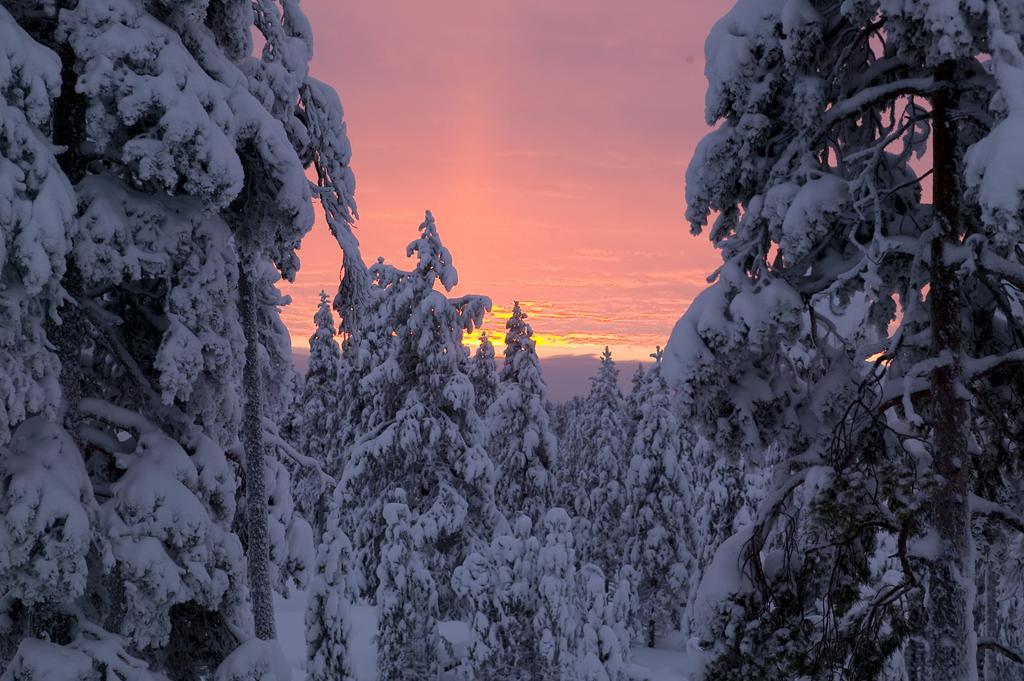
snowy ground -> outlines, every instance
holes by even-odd
[[[686,646],[679,635],[662,640],[657,648],[638,647],[633,650],[633,677],[638,681],[688,681],[688,668],[686,655],[682,652]],[[293,681],[303,681],[305,657],[304,620],[306,600],[306,593],[295,593],[290,599],[275,598],[278,632],[281,645],[294,669]],[[376,646],[373,640],[376,627],[376,617],[374,608],[367,606],[355,606],[353,614],[353,625],[352,630],[354,637],[352,648],[354,672],[359,681],[377,681],[375,668]],[[441,634],[452,639],[459,637],[459,627],[457,623],[447,623]]]

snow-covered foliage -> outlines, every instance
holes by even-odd
[[[56,424],[41,415],[20,423],[0,463],[0,588],[7,598],[17,599],[29,607],[72,600],[84,593],[88,577],[87,558],[98,522],[99,509],[79,449],[69,434]]]
[[[535,528],[527,516],[518,516],[513,525],[513,533],[497,537],[485,550],[471,554],[452,576],[455,593],[473,604],[469,618],[472,637],[460,669],[466,679],[563,679],[567,681],[627,679],[630,644],[634,638],[640,604],[637,597],[638,574],[627,564],[615,579],[607,581],[598,567],[592,564],[577,565],[569,515],[561,508],[548,510],[542,526]]]
[[[1019,412],[1005,386],[1020,379],[1021,316],[1015,312],[1024,272],[1020,243],[1021,187],[1020,144],[1022,13],[1015,2],[857,0],[840,4],[802,0],[740,0],[712,30],[707,43],[707,120],[717,126],[700,144],[687,174],[687,215],[697,233],[715,216],[708,234],[724,258],[711,286],[697,297],[672,334],[663,368],[684,413],[735,481],[775,459],[770,484],[749,525],[719,547],[733,559],[713,562],[734,575],[699,625],[710,654],[706,678],[877,676],[924,650],[919,670],[927,678],[971,679],[977,673],[971,514],[1016,516],[1016,508],[1001,503],[1020,481],[1016,465],[1005,464],[1017,426],[993,415]],[[894,546],[898,559],[888,572],[871,568],[876,548]],[[970,505],[971,495],[984,493],[987,503]],[[927,164],[931,187],[922,191]]]
[[[425,553],[429,539],[425,525],[433,521],[413,516],[405,503],[390,501],[381,508],[387,528],[380,552],[380,561],[377,568],[378,644],[378,673],[383,678],[408,681],[439,677],[442,651],[437,625],[439,610],[437,589]],[[391,498],[400,499],[404,498],[404,491],[397,488]]]
[[[579,625],[574,678],[583,681],[622,681],[628,678],[628,653],[631,640],[629,621],[636,613],[631,579],[633,571],[626,565],[619,580],[607,580],[599,567],[590,563],[583,564],[576,576]]]
[[[82,624],[77,636],[66,646],[34,638],[24,639],[6,670],[0,676],[3,681],[107,681],[111,679],[131,679],[135,681],[167,681],[168,677],[149,668],[147,663],[132,655],[130,643],[124,638],[110,633],[90,624]]]
[[[580,540],[582,555],[587,561],[595,563],[606,573],[614,575],[622,564],[622,547],[625,539],[623,517],[627,501],[624,484],[628,463],[627,424],[625,402],[617,383],[618,372],[609,349],[605,348],[597,374],[591,380],[591,388],[582,406],[580,429],[581,447],[571,455],[565,466],[569,479],[574,480],[575,514],[586,523],[586,528],[581,528],[583,536]]]
[[[456,595],[467,600],[472,605],[468,619],[473,635],[464,664],[464,676],[468,679],[528,679],[543,678],[548,665],[540,650],[541,631],[536,630],[537,597],[539,592],[537,565],[541,542],[534,534],[531,519],[520,515],[512,524],[513,533],[497,537],[481,551],[470,554],[452,575],[453,589]]]
[[[316,567],[310,589],[306,616],[307,676],[310,681],[353,681],[350,662],[351,610],[350,595],[353,591],[353,585],[349,583],[352,560],[352,545],[342,529],[342,510],[336,494],[331,501],[316,559]]]
[[[510,519],[522,513],[538,524],[554,501],[554,471],[557,465],[557,446],[546,405],[546,388],[527,316],[516,300],[512,315],[506,324],[505,351],[497,394],[488,411],[489,439],[491,456],[498,471],[495,498],[499,510]]]
[[[230,590],[239,588],[243,559],[240,543],[221,519],[214,518],[205,501],[213,497],[228,498],[233,492],[233,479],[215,480],[220,488],[206,488],[198,463],[208,467],[224,468],[223,453],[209,440],[198,440],[195,460],[176,442],[157,429],[141,429],[134,434],[134,447],[125,452],[110,452],[116,466],[124,471],[110,486],[110,498],[102,504],[101,512],[112,553],[124,582],[124,610],[121,630],[140,648],[166,645],[171,632],[171,608],[180,603],[193,602],[214,610],[224,602]]]
[[[309,78],[311,31],[296,2],[283,0],[165,3],[83,0],[73,3],[6,3],[0,9],[0,461],[4,490],[0,574],[4,590],[0,667],[28,670],[43,655],[66,660],[66,672],[93,678],[211,678],[228,653],[255,633],[250,604],[263,603],[254,623],[267,634],[270,586],[293,577],[301,584],[313,550],[310,529],[294,512],[288,473],[278,458],[296,458],[280,435],[297,386],[276,281],[296,274],[296,247],[313,222],[313,194],[305,167],[321,168],[318,197],[340,217],[344,243],[356,256],[350,154],[339,102],[330,88]],[[236,510],[254,510],[240,535]],[[245,570],[267,578],[245,587]],[[262,52],[254,55],[254,35],[260,35]],[[224,674],[247,674],[237,664]]]
[[[626,533],[625,562],[637,568],[640,611],[647,617],[643,624],[648,645],[653,648],[656,634],[670,631],[685,604],[694,551],[693,504],[689,480],[681,460],[683,442],[682,431],[674,416],[669,390],[661,374],[660,348],[656,356],[660,363],[640,376],[632,394],[638,418],[630,450],[631,455],[625,481],[627,505],[625,513]]]
[[[60,297],[69,237],[73,231],[76,200],[70,183],[57,162],[54,146],[46,133],[51,124],[54,102],[61,88],[61,65],[57,55],[24,31],[4,7],[0,7],[0,134],[0,289],[0,394],[0,447],[9,443],[13,429],[32,414],[55,415],[61,399],[55,380],[60,371],[56,356],[46,344],[44,327],[50,305]]]
[[[449,595],[451,573],[475,547],[485,545],[497,520],[494,505],[494,468],[484,446],[482,425],[476,412],[473,387],[465,371],[462,333],[478,326],[491,301],[474,295],[451,300],[433,288],[436,282],[449,291],[458,282],[449,251],[442,245],[432,215],[428,212],[418,239],[409,245],[408,254],[417,258],[414,271],[404,272],[378,261],[371,269],[374,279],[371,332],[351,338],[349,352],[377,359],[361,382],[361,390],[370,396],[369,403],[359,416],[358,437],[349,455],[341,482],[348,513],[346,529],[350,534],[362,574],[361,591],[368,596],[376,590],[374,573],[379,562],[384,505],[395,489],[402,488],[410,510],[426,534],[421,540],[431,543],[430,566],[441,595],[441,610],[446,616],[459,607]]]
[[[571,679],[577,668],[576,664],[579,606],[576,596],[577,555],[574,545],[572,519],[564,509],[556,507],[546,513],[543,526],[543,540],[537,556],[537,608],[534,623],[540,639],[540,653],[546,667],[546,677]]]
[[[499,378],[496,366],[494,347],[485,331],[480,334],[480,341],[477,349],[470,360],[467,372],[474,389],[477,412],[481,417],[485,417],[490,407],[494,402],[498,394]]]

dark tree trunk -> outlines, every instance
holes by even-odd
[[[239,309],[246,342],[243,386],[245,401],[242,428],[242,443],[245,451],[247,560],[250,595],[257,637],[266,641],[276,638],[269,565],[270,551],[268,507],[265,480],[265,444],[263,434],[263,396],[259,358],[259,342],[256,311],[257,299],[255,284],[247,272],[248,260],[244,258],[239,268]]]
[[[940,363],[930,374],[930,410],[934,469],[941,479],[930,500],[929,519],[939,542],[938,556],[931,566],[928,581],[926,642],[928,649],[925,676],[931,681],[966,681],[976,671],[976,648],[970,643],[974,630],[972,592],[974,580],[968,500],[969,470],[965,404],[958,392],[961,376],[961,291],[955,268],[945,264],[944,250],[960,243],[960,189],[956,123],[952,114],[957,102],[955,63],[947,62],[936,68],[936,81],[947,84],[933,98],[933,138],[935,223],[938,231],[931,245],[930,291],[929,295],[932,329],[932,354]]]

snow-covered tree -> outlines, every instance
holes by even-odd
[[[337,493],[330,502],[322,539],[317,554],[317,562],[309,593],[306,618],[307,663],[306,672],[310,681],[354,681],[350,663],[351,597],[354,587],[350,582],[352,551],[351,543],[342,529],[342,510]]]
[[[750,526],[723,544],[714,563],[726,571],[705,588],[723,605],[709,617],[710,679],[778,676],[874,678],[913,633],[924,639],[924,677],[960,680],[977,675],[972,514],[1015,519],[1019,511],[1000,494],[972,503],[981,443],[1003,450],[1014,435],[1001,414],[1018,412],[1009,388],[1020,372],[1022,258],[1020,244],[1022,174],[1018,141],[1024,133],[1022,34],[1024,15],[1015,2],[816,2],[808,0],[740,1],[713,29],[707,43],[707,120],[718,127],[700,143],[687,175],[688,218],[698,232],[716,215],[709,235],[724,257],[713,285],[696,299],[673,333],[665,362],[666,375],[677,389],[686,415],[722,456],[756,463],[777,452],[773,484]],[[898,569],[881,580],[869,565],[876,546],[887,541],[898,549]],[[996,465],[996,492],[1017,485],[1016,465]],[[931,176],[931,192],[921,191],[925,172]]]
[[[583,447],[582,416],[584,412],[584,397],[576,395],[569,400],[554,407],[556,418],[552,419],[558,445],[560,466],[556,467],[556,485],[560,499],[575,513],[575,506],[578,481],[574,478],[579,461],[578,457]]]
[[[484,447],[482,425],[475,409],[473,389],[466,372],[462,333],[477,326],[491,301],[474,295],[450,300],[433,288],[438,281],[448,292],[458,282],[449,251],[441,243],[433,217],[428,211],[418,239],[410,244],[407,255],[416,257],[416,269],[406,273],[379,261],[370,269],[375,281],[365,330],[353,339],[348,349],[364,362],[372,362],[360,384],[367,398],[357,426],[359,435],[348,458],[341,483],[349,511],[347,525],[362,575],[359,590],[369,597],[376,589],[374,573],[379,562],[380,542],[384,535],[382,507],[395,488],[404,489],[410,511],[417,518],[436,550],[429,553],[432,572],[441,594],[441,612],[447,616],[459,607],[449,595],[451,573],[471,551],[489,541],[496,519],[494,504],[494,468]]]
[[[527,516],[520,516],[512,522],[512,533],[495,538],[490,545],[468,556],[452,575],[453,589],[458,597],[467,599],[471,605],[468,621],[472,634],[463,668],[464,678],[482,681],[489,679],[528,679],[543,678],[547,663],[540,650],[540,633],[535,626],[538,588],[537,559],[541,544],[533,532],[533,524]]]
[[[539,524],[553,502],[555,489],[554,471],[557,464],[557,442],[551,427],[546,405],[546,388],[527,316],[516,300],[512,315],[506,323],[505,351],[498,393],[487,414],[491,457],[498,470],[495,498],[498,508],[510,518],[523,514]]]
[[[576,652],[578,640],[579,605],[576,596],[577,555],[574,546],[572,519],[564,509],[555,507],[549,510],[544,519],[542,545],[538,552],[536,569],[537,577],[537,609],[534,621],[540,643],[540,652],[545,666],[541,671],[541,678],[553,678],[572,679],[576,668]]]
[[[672,628],[686,603],[688,580],[692,567],[694,541],[691,492],[681,464],[682,433],[675,417],[668,386],[661,374],[661,349],[656,354],[657,365],[642,374],[633,392],[638,417],[626,479],[626,532],[625,561],[638,571],[638,589],[646,641],[649,647],[654,647],[656,635]]]
[[[380,562],[378,566],[376,599],[378,607],[377,670],[381,678],[414,681],[429,678],[437,678],[440,673],[441,646],[437,626],[439,611],[437,588],[424,553],[428,548],[422,518],[415,518],[406,504],[392,501],[383,505],[382,511],[387,527],[380,551]],[[403,490],[396,489],[392,497],[398,499],[403,497]]]
[[[314,317],[316,330],[309,340],[310,352],[309,364],[299,406],[301,410],[297,447],[301,453],[314,459],[330,476],[339,477],[343,467],[338,447],[339,443],[341,408],[340,402],[341,392],[340,380],[341,354],[335,339],[334,323],[326,293],[321,290],[319,307]],[[325,511],[324,494],[330,494],[319,471],[306,466],[300,471],[296,486],[296,503],[303,515],[318,528],[322,528],[322,516]]]
[[[586,522],[582,544],[582,555],[589,562],[596,563],[606,574],[615,574],[622,563],[622,548],[625,538],[623,532],[623,515],[626,505],[624,482],[628,463],[627,425],[624,399],[618,386],[618,372],[609,349],[605,348],[598,371],[591,380],[591,388],[583,404],[580,426],[582,445],[572,456],[566,467],[570,480],[575,480],[576,515]]]
[[[295,276],[297,244],[312,224],[312,195],[304,166],[332,167],[318,185],[346,212],[352,185],[340,108],[328,88],[309,81],[310,28],[294,2],[145,3],[129,0],[71,2],[8,2],[0,10],[0,215],[3,300],[0,308],[0,462],[12,504],[29,504],[9,517],[17,537],[0,570],[6,581],[22,548],[52,553],[64,591],[60,598],[27,589],[5,601],[0,667],[15,653],[24,669],[36,664],[35,653],[55,647],[129,679],[128,659],[176,679],[210,677],[232,649],[255,633],[272,638],[271,521],[265,500],[275,499],[275,523],[286,546],[273,560],[300,575],[297,550],[310,536],[292,516],[286,476],[261,439],[277,454],[282,402],[291,402],[296,382],[274,282]],[[234,532],[236,492],[242,489],[251,520],[242,541]],[[19,458],[15,445],[60,468],[45,476]],[[338,223],[354,250],[349,213]],[[30,500],[45,498],[55,505],[29,513]],[[268,469],[281,485],[259,488]],[[253,56],[253,33],[262,34],[262,54]],[[247,565],[254,578],[247,590],[243,582]],[[249,446],[249,456],[241,455],[240,438]],[[77,494],[82,512],[68,505]],[[243,477],[231,463],[248,466]]]
[[[60,299],[70,237],[74,230],[76,200],[72,186],[59,164],[51,135],[55,103],[61,91],[61,63],[57,55],[24,31],[7,9],[0,7],[0,40],[6,47],[0,51],[0,172],[0,287],[5,292],[0,301],[0,448],[9,444],[14,427],[37,413],[55,417],[62,402],[56,379],[60,372],[57,354],[46,343],[48,309]]]
[[[21,423],[15,431],[13,440],[4,447],[0,465],[0,564],[0,585],[9,602],[5,609],[12,621],[5,629],[18,622],[18,611],[29,609],[35,622],[29,626],[31,636],[48,633],[61,617],[62,605],[85,594],[89,577],[88,560],[99,519],[99,508],[79,449],[67,431],[43,416],[36,416]]]
[[[494,347],[485,331],[480,334],[480,341],[477,349],[469,361],[468,374],[474,389],[477,412],[482,417],[486,416],[489,408],[494,402],[498,393],[499,377],[496,366]]]
[[[622,681],[628,678],[628,667],[630,639],[630,619],[635,616],[634,587],[631,581],[632,569],[626,565],[619,580],[608,580],[597,565],[584,563],[577,574],[577,597],[579,604],[578,637],[573,679],[581,681]]]

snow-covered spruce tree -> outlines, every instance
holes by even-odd
[[[354,681],[350,663],[351,594],[354,590],[351,580],[352,548],[351,543],[343,531],[342,510],[337,493],[331,499],[316,559],[317,563],[310,589],[306,617],[307,664],[306,673],[310,681]]]
[[[546,408],[546,388],[527,316],[516,300],[512,315],[506,324],[505,351],[497,395],[487,414],[491,457],[498,471],[495,498],[498,509],[510,519],[520,514],[528,516],[533,523],[540,523],[554,499],[554,474],[557,458],[557,445]]]
[[[326,292],[321,291],[319,307],[314,317],[316,330],[309,340],[310,357],[300,402],[301,409],[298,448],[301,453],[316,460],[325,472],[334,477],[340,477],[343,464],[338,450],[341,412],[340,401],[341,390],[339,373],[341,366],[340,350],[335,340],[334,322]],[[316,528],[323,529],[322,516],[326,509],[325,494],[330,494],[319,471],[305,467],[299,473],[299,478],[296,482],[296,503],[302,513]]]
[[[713,30],[707,44],[708,121],[719,126],[700,144],[687,176],[688,217],[698,232],[716,214],[710,237],[724,257],[714,285],[696,300],[674,331],[664,366],[687,414],[722,456],[755,460],[774,449],[782,457],[752,525],[723,544],[714,563],[724,570],[704,589],[710,678],[877,676],[911,633],[922,636],[924,677],[962,681],[977,675],[972,512],[1014,526],[1020,513],[998,493],[983,502],[972,497],[984,459],[981,445],[1006,453],[1013,431],[1003,414],[1019,413],[1020,341],[1021,215],[1024,60],[1021,55],[1022,12],[1016,2],[742,1]],[[899,570],[880,580],[868,566],[877,546],[887,541],[897,548]],[[997,493],[1017,485],[1017,465],[998,455],[988,483]],[[916,159],[931,163],[932,201],[926,204]],[[982,641],[986,652],[1006,650],[1002,643]]]
[[[469,555],[461,566],[457,567],[452,576],[452,586],[456,595],[467,600],[471,605],[468,620],[472,636],[462,668],[464,678],[480,681],[549,678],[544,675],[548,665],[540,646],[542,632],[534,625],[538,607],[538,559],[541,543],[534,533],[533,522],[522,514],[512,521],[512,533],[496,537],[489,546]]]
[[[626,412],[626,416],[628,427],[628,439],[631,442],[636,432],[641,413],[640,400],[646,377],[646,372],[642,363],[638,363],[637,367],[631,379],[631,388],[629,394],[625,396]]]
[[[61,282],[73,232],[76,201],[72,186],[56,158],[52,136],[54,104],[61,90],[61,63],[57,55],[23,30],[7,9],[0,7],[0,35],[5,48],[0,53],[0,161],[4,169],[0,175],[0,285],[5,294],[0,299],[0,405],[0,448],[10,443],[12,430],[32,414],[56,415],[61,397],[54,378],[60,373],[58,358],[44,339],[48,308],[61,299]]]
[[[575,477],[579,463],[579,456],[584,443],[582,416],[584,412],[584,397],[577,395],[567,401],[556,406],[555,411],[557,418],[553,420],[556,428],[560,464],[556,469],[556,486],[560,499],[564,500],[570,511],[574,514],[578,512],[575,505],[577,501],[578,481]]]
[[[275,297],[266,295],[267,268],[290,275],[297,264],[293,252],[312,215],[303,166],[317,137],[303,133],[304,126],[288,82],[302,82],[308,47],[296,3],[261,2],[257,15],[245,0],[152,6],[129,1],[82,2],[8,3],[1,12],[5,61],[30,59],[32,63],[3,68],[3,154],[12,154],[7,180],[28,169],[11,195],[15,212],[4,211],[4,283],[5,315],[20,309],[16,323],[4,323],[2,362],[7,367],[15,332],[23,337],[15,360],[33,378],[17,384],[20,395],[4,396],[7,419],[0,460],[8,461],[7,432],[36,414],[60,420],[83,462],[99,512],[87,551],[85,593],[68,590],[58,602],[35,602],[30,618],[20,599],[5,600],[5,649],[24,639],[18,664],[32,666],[24,651],[41,649],[30,636],[40,636],[116,671],[136,655],[153,669],[181,679],[209,675],[239,639],[253,635],[241,578],[245,565],[238,537],[231,533],[236,479],[223,450],[236,451],[242,402],[240,360],[247,343],[237,310],[240,245],[258,243],[260,256],[245,273],[261,281],[261,368],[286,378]],[[52,287],[45,336],[54,353],[30,354],[47,347],[31,324],[48,256],[62,291]],[[62,462],[74,460],[64,434],[36,424],[25,436],[35,452],[58,448]],[[280,213],[246,217],[246,239],[238,228],[243,191],[270,198]],[[9,468],[3,483],[31,498],[36,493],[25,485],[41,476]],[[35,538],[48,543],[58,530],[56,514],[39,515]],[[268,43],[262,58],[252,58],[252,29],[257,16]],[[26,111],[38,134],[21,134],[11,108]],[[60,381],[39,381],[56,367],[52,355],[60,358]],[[257,233],[258,217],[281,228]],[[64,179],[43,172],[54,158]],[[28,213],[21,197],[37,199],[41,205]],[[281,26],[288,49],[269,30]],[[27,545],[36,540],[14,527]],[[145,566],[137,546],[147,546]],[[286,51],[291,67],[278,63]]]
[[[4,234],[4,240],[17,236],[13,267],[4,264],[5,279],[19,273],[19,260],[43,238],[46,248],[38,250],[21,295],[35,295],[47,252],[60,251],[61,294],[52,298],[46,334],[61,360],[62,405],[47,404],[57,393],[54,381],[46,394],[36,394],[28,412],[45,415],[24,422],[27,452],[59,451],[60,478],[75,479],[76,456],[87,472],[88,493],[102,509],[89,524],[92,537],[84,547],[87,579],[45,603],[28,593],[6,601],[5,634],[14,643],[24,638],[20,663],[32,666],[33,635],[76,650],[100,666],[102,655],[123,645],[98,625],[126,633],[133,650],[157,669],[166,668],[178,643],[171,634],[190,608],[207,614],[193,629],[206,631],[206,644],[192,650],[192,664],[177,667],[175,674],[214,666],[233,643],[220,617],[238,606],[241,553],[230,528],[234,487],[222,450],[193,425],[196,413],[206,413],[205,430],[220,437],[231,418],[232,390],[219,370],[230,363],[230,350],[205,373],[197,369],[193,352],[202,349],[201,332],[231,342],[230,318],[216,311],[231,280],[220,278],[230,254],[217,234],[220,224],[188,190],[155,201],[131,169],[130,150],[138,151],[137,139],[115,117],[101,122],[99,115],[87,121],[85,110],[105,74],[90,61],[78,29],[89,24],[94,40],[88,49],[117,51],[103,40],[103,13],[123,9],[107,5],[87,21],[91,2],[57,15],[53,6],[12,5],[16,21],[40,42],[53,46],[59,58],[37,53],[4,9],[5,44],[16,58],[31,58],[43,72],[20,66],[0,72],[31,81],[6,85],[5,120],[12,104],[28,103],[37,117],[48,104],[47,83],[58,98],[38,136],[12,136],[15,166],[34,157],[37,165],[10,196],[18,221],[32,216],[16,201],[24,191],[50,204],[33,212],[43,223]],[[46,555],[46,545],[65,532],[64,547],[73,536],[71,522],[62,530],[58,516],[65,504],[39,514],[14,512],[5,516],[15,537],[35,555]],[[30,485],[51,485],[54,476],[5,466],[9,476],[3,481],[25,501],[39,496]],[[38,184],[49,155],[41,149],[26,156],[32,140],[65,148],[57,160],[65,180],[49,177],[46,195]],[[78,217],[73,226],[59,220],[62,205],[57,189],[75,184]],[[159,154],[168,138],[139,124],[132,132],[148,138],[148,149]],[[160,54],[160,40],[136,63],[152,74]],[[190,299],[197,276],[210,278],[203,305]],[[118,132],[118,155],[107,158],[103,129]],[[47,367],[45,354],[24,362],[25,369],[40,377]],[[191,62],[178,43],[166,49],[187,69]],[[174,33],[158,21],[145,26],[149,34]],[[124,31],[122,45],[138,39],[144,28]],[[35,420],[57,416],[67,431]],[[17,454],[4,444],[1,457],[10,464]],[[133,103],[125,100],[123,113],[133,117]],[[84,153],[100,162],[86,169]],[[38,337],[29,340],[40,350],[47,345]],[[21,399],[16,394],[4,404],[16,407]],[[219,410],[206,400],[218,393]],[[103,68],[131,70],[108,61]],[[180,517],[183,523],[172,530],[171,517]],[[130,201],[130,215],[116,210]],[[136,548],[147,545],[145,561]],[[195,172],[199,183],[211,175]],[[207,130],[198,116],[195,129]],[[36,600],[31,614],[23,605]],[[19,326],[4,324],[5,334]],[[162,101],[150,98],[155,111]],[[66,237],[57,240],[62,223]],[[7,133],[19,132],[5,123]]]
[[[607,574],[615,574],[622,564],[623,528],[623,514],[626,504],[624,482],[628,459],[625,402],[617,383],[618,371],[614,363],[610,350],[605,348],[597,374],[591,380],[591,388],[583,404],[583,412],[579,415],[582,446],[572,456],[566,467],[574,488],[576,514],[586,523],[586,528],[581,528],[584,537],[578,538],[582,559],[595,563]]]
[[[549,510],[544,518],[542,544],[537,554],[536,577],[537,610],[533,622],[539,637],[540,654],[544,666],[540,668],[539,678],[572,679],[576,668],[576,655],[578,639],[579,606],[576,594],[577,555],[574,546],[572,520],[566,510],[557,507]]]
[[[481,417],[486,417],[489,408],[494,402],[498,392],[499,378],[496,367],[494,347],[485,331],[480,336],[479,346],[469,361],[468,374],[474,389],[477,412]]]
[[[690,471],[691,489],[695,491],[690,509],[690,516],[693,520],[693,561],[689,578],[687,602],[688,625],[691,630],[700,628],[693,620],[694,603],[701,580],[709,568],[720,545],[743,527],[750,523],[752,515],[744,471],[748,462],[719,452],[712,443],[700,437],[690,451],[689,457],[680,460],[686,462]]]
[[[346,529],[353,543],[362,595],[371,596],[376,590],[375,572],[384,535],[382,507],[394,489],[404,488],[408,506],[432,549],[425,552],[440,593],[440,611],[447,618],[459,609],[450,594],[450,575],[471,551],[489,541],[497,519],[494,504],[494,469],[482,442],[482,426],[475,409],[473,388],[466,373],[462,334],[478,325],[491,301],[478,295],[449,299],[433,288],[438,281],[448,291],[458,282],[449,251],[441,243],[433,216],[428,212],[420,230],[420,237],[409,245],[408,254],[416,257],[416,269],[407,273],[378,261],[371,269],[374,279],[365,331],[353,337],[351,351],[374,362],[360,382],[367,399],[358,424],[360,435],[348,458],[341,483],[348,514]]]
[[[414,681],[439,677],[441,648],[437,624],[439,615],[438,592],[424,552],[429,549],[431,531],[424,527],[423,518],[416,518],[405,503],[390,501],[381,508],[387,527],[384,540],[380,548],[380,561],[377,567],[377,584],[376,599],[378,607],[377,660],[378,673],[381,678]],[[399,487],[390,495],[392,499],[402,499],[405,493]]]
[[[621,581],[607,580],[599,567],[591,563],[584,563],[576,576],[576,596],[578,603],[578,626],[576,658],[571,679],[582,681],[621,681],[628,678],[627,671],[630,640],[628,620],[635,615],[632,599],[633,587],[630,581],[632,569],[626,565]]]
[[[692,571],[694,540],[691,491],[680,461],[682,440],[681,430],[675,416],[668,387],[661,373],[661,352],[660,347],[655,355],[657,365],[645,372],[634,391],[638,419],[631,445],[631,456],[626,476],[626,532],[625,561],[638,569],[640,610],[646,620],[642,622],[646,644],[653,648],[657,635],[671,629],[687,601],[688,578]]]

